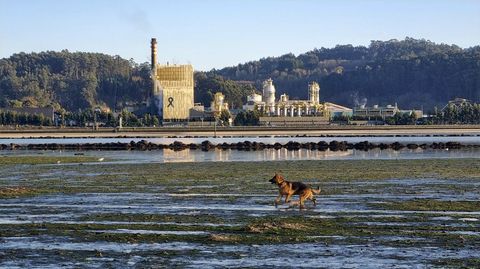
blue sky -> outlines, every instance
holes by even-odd
[[[160,1],[85,0],[79,1],[57,0],[0,0],[0,59],[18,52],[35,52],[66,49],[73,51],[101,52],[141,62],[149,61],[149,44],[151,36],[157,38],[159,49],[159,61],[174,63],[192,63],[197,70],[210,70],[270,56],[277,56],[290,52],[297,54],[321,47],[333,47],[337,44],[367,45],[373,40],[402,39],[406,37],[423,38],[440,43],[456,44],[462,47],[480,45],[480,0],[328,0],[186,0]]]

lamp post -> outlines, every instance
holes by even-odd
[[[98,130],[97,119],[97,113],[101,111],[100,110],[98,107],[94,109],[94,123],[93,130]]]
[[[217,120],[218,120],[216,116],[214,118],[214,138],[218,137],[216,135],[216,130]]]

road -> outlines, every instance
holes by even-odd
[[[0,130],[0,138],[33,138],[48,137],[57,138],[66,137],[70,138],[79,137],[170,137],[175,136],[179,137],[192,136],[298,136],[385,136],[408,135],[422,136],[431,135],[445,136],[452,135],[464,135],[473,136],[480,135],[480,125],[433,125],[429,126],[327,126],[307,127],[219,127],[215,129],[211,127],[172,127],[150,128],[124,128],[120,129],[106,128],[102,128],[95,130],[84,128],[61,128],[11,129],[4,128]]]

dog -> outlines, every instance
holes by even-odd
[[[304,208],[304,204],[305,200],[311,200],[316,207],[316,200],[313,194],[319,194],[321,191],[320,187],[314,189],[307,185],[301,182],[289,182],[281,175],[275,172],[275,176],[268,181],[277,185],[279,189],[279,196],[275,199],[274,203],[276,207],[281,201],[284,195],[286,196],[285,203],[289,203],[292,196],[295,195],[299,195],[299,202],[300,209]]]

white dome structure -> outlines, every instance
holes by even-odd
[[[263,100],[265,103],[268,112],[273,113],[275,112],[275,88],[273,84],[273,80],[271,78],[263,82]]]

